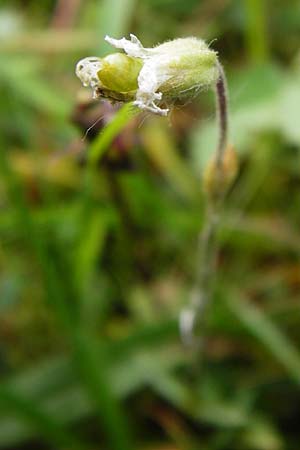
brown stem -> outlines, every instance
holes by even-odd
[[[213,284],[216,272],[216,262],[218,251],[217,235],[219,223],[220,212],[225,194],[222,189],[222,183],[224,164],[224,157],[227,145],[228,123],[228,105],[227,86],[225,74],[222,66],[218,62],[219,77],[216,83],[216,105],[219,133],[219,141],[215,153],[215,157],[218,173],[220,191],[213,202],[207,199],[207,205],[203,229],[200,234],[198,247],[196,268],[196,280],[191,299],[189,308],[182,312],[180,323],[183,340],[190,345],[197,346],[202,344],[203,330],[205,326],[206,311],[211,299]],[[197,340],[197,330],[201,333]]]
[[[216,159],[218,168],[221,172],[222,168],[223,160],[227,144],[228,124],[228,99],[227,84],[225,74],[222,65],[218,62],[219,77],[216,84],[216,106],[218,118],[219,126],[219,139],[218,146],[216,152]]]

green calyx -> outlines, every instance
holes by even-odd
[[[169,75],[168,79],[161,84],[160,90],[166,97],[173,98],[180,98],[189,97],[200,90],[210,86],[215,82],[218,75],[217,64],[216,66],[217,58],[216,53],[212,51],[208,51],[200,53],[183,55],[179,57],[170,58],[167,69]]]

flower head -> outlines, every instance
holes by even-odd
[[[118,40],[106,36],[105,40],[117,49],[121,49],[126,53],[115,53],[102,58],[92,57],[83,59],[77,64],[76,73],[84,85],[92,87],[95,97],[103,97],[119,101],[133,101],[140,109],[149,111],[162,115],[168,115],[169,108],[161,108],[161,103],[166,103],[179,98],[189,98],[195,95],[199,90],[207,88],[216,83],[219,75],[217,54],[206,45],[205,41],[195,38],[185,38],[172,40],[152,48],[144,48],[136,36],[130,34],[131,40],[124,38]]]

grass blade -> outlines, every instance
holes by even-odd
[[[136,0],[105,0],[101,2],[100,15],[98,24],[101,36],[103,37],[108,34],[114,37],[121,37],[128,32],[129,27],[131,18],[132,18],[136,2]],[[111,51],[112,48],[102,39],[100,42],[100,47],[96,50],[100,50],[100,54],[104,54],[106,52]]]
[[[75,437],[64,428],[51,416],[45,412],[43,410],[39,405],[32,401],[15,393],[13,390],[0,386],[0,410],[8,411],[19,417],[31,426],[48,442],[52,444],[54,448],[66,450],[71,448],[75,450],[82,450],[86,447],[79,443]]]
[[[237,317],[250,334],[266,348],[286,370],[289,374],[296,382],[298,384],[300,384],[300,355],[297,349],[291,341],[287,338],[270,318],[254,305],[249,303],[249,302],[240,296],[233,294],[231,297],[226,299],[226,303],[233,315]]]
[[[106,354],[96,343],[94,338],[85,333],[78,331],[74,340],[75,349],[74,356],[75,364],[80,372],[88,394],[95,405],[100,421],[104,428],[111,449],[116,450],[133,450],[134,448],[127,423],[118,402],[113,393],[107,376],[108,362]]]
[[[90,147],[89,152],[89,163],[94,166],[101,158],[104,153],[108,148],[114,139],[121,131],[131,119],[137,115],[141,111],[132,105],[132,103],[128,103],[123,105],[119,111],[116,114],[113,119],[101,132],[93,142]]]

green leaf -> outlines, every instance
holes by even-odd
[[[98,49],[101,55],[110,51],[111,52],[112,47],[105,42],[104,38],[106,34],[110,35],[111,37],[120,38],[128,33],[133,14],[135,10],[136,0],[103,0],[99,10],[99,16],[98,27],[100,32],[99,35],[99,44]]]
[[[103,376],[110,381],[111,394],[115,401],[124,399],[148,383],[151,376],[145,364],[146,359],[155,368],[162,366],[170,367],[177,363],[179,357],[177,353],[169,359],[158,355],[162,352],[155,349],[156,345],[161,347],[178,335],[178,327],[176,321],[157,323],[137,329],[131,334],[118,341],[109,343],[100,351],[93,343],[92,355],[86,355],[84,350],[91,347],[80,344],[80,348],[77,354],[77,369],[78,367],[78,360],[82,355],[80,373],[85,380],[83,385],[70,359],[62,357],[47,361],[21,373],[1,385],[6,389],[14,388],[15,394],[21,397],[25,396],[40,407],[46,414],[55,418],[60,425],[69,425],[81,419],[95,414],[97,409],[101,416],[105,408],[101,394],[107,385],[99,382]],[[16,445],[37,435],[37,430],[19,416],[15,416],[9,411],[5,409],[0,412],[0,447],[6,447]],[[105,371],[106,375],[97,376],[98,370]],[[89,388],[83,387],[86,382]],[[150,346],[151,350],[146,351]],[[106,355],[104,359],[101,355]],[[104,393],[107,398],[107,392]]]
[[[134,448],[130,431],[122,409],[113,391],[111,381],[107,371],[108,365],[108,360],[106,351],[102,346],[96,345],[95,339],[86,332],[77,330],[73,337],[74,353],[74,361],[82,380],[87,393],[88,394],[103,427],[112,450],[132,450]]]
[[[86,222],[74,256],[75,262],[75,269],[76,279],[80,285],[89,281],[89,279],[94,271],[97,259],[101,253],[104,244],[109,222],[107,216],[101,211],[92,212],[90,219]]]
[[[243,296],[233,293],[225,298],[227,306],[233,315],[236,316],[248,332],[270,352],[273,356],[285,369],[292,379],[294,379],[297,384],[300,384],[300,353],[293,343],[289,340],[277,326],[265,313],[254,305],[249,303]]]
[[[101,131],[97,137],[92,143],[89,149],[89,164],[94,165],[100,160],[104,153],[109,147],[113,141],[115,137],[119,134],[129,121],[138,114],[140,110],[132,105],[132,103],[128,103],[123,105],[119,111],[116,114],[110,123]]]
[[[48,414],[40,405],[31,400],[16,393],[11,389],[0,386],[0,412],[2,411],[9,412],[22,420],[30,426],[47,441],[53,444],[55,448],[64,449],[74,448],[76,450],[80,450],[86,448],[74,437],[74,433],[69,433],[66,428],[63,428],[59,422],[55,419],[53,415]]]

